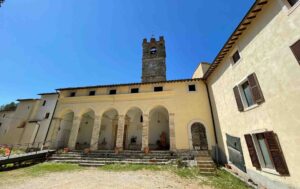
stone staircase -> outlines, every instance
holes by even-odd
[[[197,162],[197,166],[199,167],[200,173],[205,174],[215,174],[216,172],[216,166],[214,162],[211,157],[211,156],[208,151],[200,151],[195,154],[195,159]]]
[[[78,164],[81,166],[89,166],[93,167],[102,166],[106,164],[132,164],[155,165],[160,165],[175,164],[178,157],[179,159],[179,155],[175,153],[167,151],[152,151],[147,154],[140,151],[123,151],[117,154],[113,151],[108,150],[102,151],[94,151],[86,154],[81,151],[71,151],[67,153],[57,153],[51,156],[49,160],[53,162],[70,163]],[[193,157],[188,154],[180,154],[180,157],[186,159],[192,159]]]

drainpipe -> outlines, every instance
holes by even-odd
[[[58,92],[57,100],[53,111],[49,125],[47,130],[46,134],[43,144],[44,146],[47,139],[50,129],[50,127],[52,123],[55,111],[57,107],[59,96],[60,98],[60,94]]]
[[[215,137],[216,149],[216,159],[218,165],[219,163],[219,156],[218,158],[219,154],[218,141],[216,129],[214,118],[214,115],[211,102],[210,95],[206,79],[204,82],[206,87],[208,97],[210,108],[211,113],[212,117],[212,121],[214,132]]]

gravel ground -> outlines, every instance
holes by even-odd
[[[27,178],[23,180],[19,180],[12,184],[1,186],[2,189],[58,189],[92,189],[99,188],[103,189],[110,188],[122,188],[139,189],[146,188],[144,189],[165,188],[176,188],[180,189],[184,188],[193,189],[211,189],[210,187],[206,186],[199,185],[196,180],[186,179],[181,178],[176,175],[169,172],[157,171],[137,171],[115,172],[105,171],[93,169],[85,170],[84,171],[68,172],[51,173],[39,177]]]

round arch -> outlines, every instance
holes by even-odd
[[[81,113],[80,116],[81,118],[78,133],[76,141],[76,146],[74,147],[78,150],[89,148],[91,144],[90,145],[91,140],[94,123],[95,117],[95,113],[93,109],[89,108],[88,108],[83,111],[79,112]]]
[[[157,106],[156,106],[150,110],[149,115],[149,134],[148,138],[149,148],[152,150],[169,150],[170,148],[170,138],[169,117],[169,113],[168,109],[161,105]]]
[[[191,150],[208,150],[208,144],[207,135],[207,131],[205,126],[201,120],[197,119],[196,120],[192,120],[188,125],[188,130],[189,142],[189,146]]]

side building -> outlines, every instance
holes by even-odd
[[[0,144],[5,144],[12,145],[17,144],[28,145],[32,145],[36,146],[39,144],[40,146],[45,142],[48,131],[58,97],[58,93],[45,93],[41,95],[41,99],[18,99],[19,102],[15,111],[11,112],[8,114],[6,113],[3,119],[6,117],[5,126],[5,132],[2,136],[0,140]]]
[[[266,188],[300,188],[300,168],[298,159],[300,149],[299,144],[300,140],[299,129],[300,121],[299,117],[300,107],[300,13],[300,1],[272,0],[257,0],[222,49],[205,74],[204,78],[209,88],[209,94],[213,109],[213,115],[221,151],[227,156],[223,156],[223,161],[228,163],[236,173]]]

